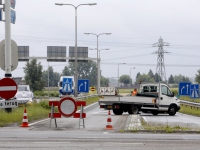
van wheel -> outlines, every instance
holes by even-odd
[[[113,109],[113,113],[116,115],[122,115],[123,114],[123,110],[121,109]]]
[[[168,113],[170,116],[174,116],[176,113],[176,106],[170,106],[169,111],[168,109]]]
[[[158,115],[158,111],[152,111],[150,112],[154,115]]]
[[[132,105],[130,109],[128,111],[129,114],[138,114],[139,112],[139,106],[137,105]]]

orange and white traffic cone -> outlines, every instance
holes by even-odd
[[[113,127],[111,121],[112,123],[112,120],[110,116],[111,114],[110,113],[110,109],[108,112],[107,124],[105,129],[108,130],[113,130]]]
[[[22,121],[22,125],[19,127],[29,127],[28,123],[28,119],[26,111],[26,107],[24,110],[23,120]]]

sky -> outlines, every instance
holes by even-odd
[[[164,53],[164,58],[166,77],[182,74],[191,78],[196,76],[197,72],[200,68],[200,8],[200,0],[110,0],[23,0],[16,0],[16,4],[15,8],[16,14],[16,23],[11,25],[11,38],[16,42],[18,46],[29,46],[29,50],[30,56],[40,57],[47,56],[47,46],[66,46],[68,51],[69,46],[75,46],[75,9],[71,6],[58,6],[54,3],[59,3],[72,4],[76,6],[80,4],[97,3],[97,5],[91,6],[86,5],[78,7],[77,12],[77,38],[78,46],[88,47],[90,49],[95,49],[97,46],[97,38],[93,35],[86,35],[83,33],[93,33],[97,34],[106,33],[111,33],[111,35],[100,35],[98,40],[101,60],[101,67],[102,75],[107,78],[118,77],[118,70],[120,75],[130,75],[134,82],[137,72],[146,74],[151,70],[156,74],[157,58],[157,54],[152,54],[156,51],[158,51],[158,47],[153,47],[153,44],[158,42],[160,36],[164,42],[169,43],[169,46],[165,46],[164,50],[169,53]],[[17,68],[12,73],[12,77],[24,77],[23,67],[25,67],[25,62],[19,62]],[[61,73],[65,65],[68,65],[68,62],[50,62],[49,66],[52,66],[55,72]],[[5,38],[5,23],[0,21],[0,42]],[[97,58],[97,50],[89,50],[89,58]],[[47,70],[48,64],[46,60],[39,60],[43,66],[43,70]],[[0,69],[0,77],[4,77],[5,72]]]

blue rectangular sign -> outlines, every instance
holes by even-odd
[[[2,21],[2,9],[0,9],[0,21]]]
[[[72,92],[72,86],[73,82],[72,84],[72,78],[63,78],[62,85],[62,91],[65,92]]]
[[[83,92],[88,93],[89,91],[89,80],[87,79],[79,79],[78,82],[78,92]]]
[[[11,23],[15,24],[16,18],[16,12],[13,10],[11,10]]]
[[[193,98],[199,98],[199,84],[191,84],[190,89],[190,97]]]
[[[189,82],[180,82],[179,85],[179,95],[190,96],[190,87],[191,83]]]

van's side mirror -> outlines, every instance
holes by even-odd
[[[174,97],[174,93],[173,91],[171,96]]]

